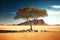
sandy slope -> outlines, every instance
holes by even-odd
[[[0,40],[60,40],[60,32],[27,32],[25,33],[0,33]]]

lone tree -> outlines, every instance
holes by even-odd
[[[38,9],[34,7],[29,7],[25,8],[22,8],[18,10],[15,17],[13,18],[16,19],[23,18],[28,20],[26,21],[30,21],[27,19],[31,18],[34,18],[34,20],[37,20],[38,17],[43,17],[48,16],[47,11],[46,10]],[[30,30],[32,30],[32,23],[30,23]]]

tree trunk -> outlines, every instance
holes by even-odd
[[[27,26],[28,24],[28,17],[27,19]]]
[[[32,25],[30,25],[30,29],[32,32]]]
[[[28,23],[27,22],[27,26],[29,23],[30,27],[31,32],[32,30],[32,24],[33,23],[29,22],[28,21],[28,17],[27,20]]]

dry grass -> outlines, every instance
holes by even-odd
[[[21,32],[23,33],[19,32],[20,33],[16,32],[18,33],[0,33],[0,40],[60,40],[60,32]],[[52,31],[50,30],[56,31],[54,30],[60,31],[60,26],[37,26],[39,27],[35,26],[35,28],[33,25],[33,29],[36,29],[41,30],[39,29],[44,30],[49,30]],[[25,28],[24,29],[23,26],[20,28],[20,26],[0,26],[0,29],[6,30],[4,29],[10,29],[11,31],[11,29],[15,30],[16,29],[17,30],[23,28],[24,30]],[[27,30],[29,27],[28,25]]]
[[[0,33],[0,40],[60,40],[60,33],[58,32],[28,32],[24,33]]]
[[[28,25],[22,25],[20,26],[0,26],[0,30],[23,30],[30,29],[30,26]],[[49,30],[54,31],[60,31],[60,26],[45,26],[37,25],[33,25],[32,27],[33,29],[42,30],[48,30],[51,31]]]

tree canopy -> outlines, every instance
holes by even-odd
[[[35,18],[35,19],[39,17],[49,16],[48,15],[46,10],[44,10],[38,9],[34,7],[29,7],[25,8],[21,8],[18,10],[14,19],[23,18]]]

